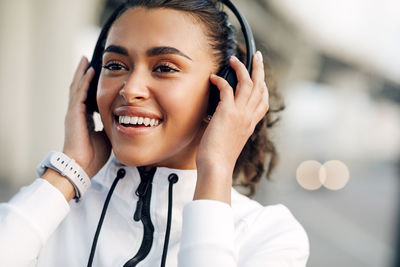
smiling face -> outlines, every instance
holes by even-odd
[[[196,20],[185,12],[168,9],[156,9],[134,8],[125,12],[114,23],[109,32],[106,43],[97,93],[97,101],[104,128],[111,142],[114,153],[118,160],[125,165],[148,166],[162,166],[183,169],[194,169],[197,148],[206,125],[204,121],[208,104],[209,76],[217,70],[208,41],[203,29]]]

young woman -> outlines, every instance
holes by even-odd
[[[268,109],[268,90],[265,82],[262,56],[259,51],[254,55],[251,75],[235,55],[240,56],[228,18],[213,0],[151,0],[147,1],[130,1],[116,12],[99,38],[101,58],[93,58],[92,63],[101,62],[101,71],[96,73],[85,57],[81,59],[70,87],[69,105],[65,121],[65,139],[63,153],[52,153],[45,166],[43,176],[0,207],[0,266],[134,266],[305,266],[308,255],[308,239],[303,229],[286,208],[281,205],[263,207],[232,189],[233,173],[248,179],[258,180],[264,167],[255,167],[250,158],[265,158],[265,147],[254,146],[263,139],[266,126],[264,118]],[[97,105],[104,127],[104,132],[93,132],[85,102],[91,82],[97,87]],[[226,80],[215,75],[227,63],[235,71],[238,80],[235,91]],[[220,101],[214,113],[210,114],[209,103],[210,84],[216,85],[220,94]],[[87,177],[93,177],[91,188],[88,181]],[[114,156],[106,165],[112,151]]]

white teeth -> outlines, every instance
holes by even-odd
[[[130,120],[130,124],[136,124],[138,120],[138,117],[131,117]]]
[[[153,119],[145,117],[140,117],[134,116],[136,117],[123,116],[119,116],[118,119],[119,123],[122,124],[142,125],[149,126],[156,126],[160,124],[160,121],[156,119],[153,118]]]

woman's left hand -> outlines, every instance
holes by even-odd
[[[232,176],[234,167],[237,159],[248,139],[254,131],[257,124],[265,115],[269,108],[268,101],[268,90],[264,78],[264,67],[261,53],[258,51],[255,55],[253,61],[253,69],[251,78],[246,68],[236,57],[231,57],[230,62],[231,67],[235,70],[238,81],[235,95],[232,88],[226,80],[215,75],[211,75],[210,81],[218,87],[220,91],[220,101],[215,112],[206,129],[200,143],[196,161],[198,173],[198,179],[194,199],[211,199],[218,200],[230,203],[230,192],[232,184]]]

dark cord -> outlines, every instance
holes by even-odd
[[[91,267],[92,265],[93,260],[96,248],[97,242],[100,232],[108,206],[109,203],[114,190],[119,180],[123,178],[124,177],[126,172],[125,169],[122,168],[118,170],[117,175],[112,185],[106,198],[97,228],[92,244],[90,256],[88,262],[87,267]]]
[[[173,184],[177,182],[178,180],[178,176],[174,173],[173,173],[168,176],[169,183],[169,187],[168,206],[168,214],[166,230],[165,236],[164,243],[162,258],[161,263],[161,267],[164,267],[165,265],[168,248],[171,224],[172,214],[172,210]]]

